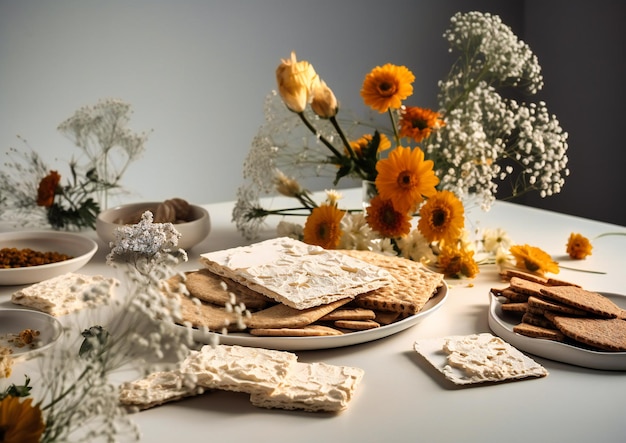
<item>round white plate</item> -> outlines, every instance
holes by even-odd
[[[14,232],[0,233],[0,248],[14,248],[21,249],[28,248],[42,252],[53,251],[69,255],[74,257],[64,261],[48,264],[28,267],[0,269],[0,285],[22,285],[35,283],[45,280],[70,272],[76,271],[86,264],[96,252],[98,247],[95,241],[79,234],[55,231],[18,231]]]
[[[211,343],[211,339],[217,336],[220,344],[256,347],[287,351],[306,350],[316,350],[343,347],[377,340],[397,333],[418,324],[422,319],[438,310],[446,300],[448,288],[444,280],[444,284],[426,304],[420,312],[403,320],[373,329],[346,333],[342,335],[332,336],[302,337],[259,337],[244,333],[229,333],[225,335],[197,330],[193,330],[194,339],[201,343]]]
[[[38,350],[42,350],[52,345],[60,336],[62,332],[62,324],[56,318],[42,312],[24,309],[0,309],[0,346],[9,347],[12,351],[12,356],[19,357]],[[40,334],[32,345],[27,345],[19,347],[10,341],[24,329],[31,329],[39,331]]]
[[[545,339],[540,339],[524,336],[513,332],[513,327],[519,323],[519,318],[503,312],[501,308],[501,304],[497,297],[490,295],[489,326],[494,333],[520,350],[545,358],[561,362],[594,369],[613,370],[626,370],[626,352],[610,352],[596,351],[568,344]],[[626,297],[622,295],[602,293],[622,308],[626,308]]]

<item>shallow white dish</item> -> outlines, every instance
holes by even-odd
[[[0,309],[0,346],[9,347],[12,351],[11,355],[17,357],[24,356],[30,353],[43,350],[52,345],[60,336],[62,332],[62,324],[56,318],[42,312],[24,309]],[[39,331],[40,333],[33,345],[27,345],[19,347],[15,345],[9,340],[25,329],[31,329]]]
[[[626,370],[626,352],[610,352],[596,351],[550,340],[527,337],[513,332],[513,328],[520,320],[514,316],[503,313],[500,302],[494,295],[490,295],[489,326],[494,333],[517,348],[537,356],[561,362],[594,369],[613,370]],[[622,308],[626,308],[626,297],[622,295],[602,293]]]
[[[149,210],[154,213],[160,202],[142,202],[122,205],[102,211],[98,216],[96,220],[96,231],[98,235],[104,242],[107,246],[115,239],[114,230],[122,225],[119,220],[126,220],[138,214]],[[197,205],[191,205],[191,214],[192,220],[188,222],[173,224],[174,228],[181,234],[177,247],[187,250],[204,240],[210,232],[211,224],[211,220],[207,210]]]
[[[93,256],[98,248],[97,242],[80,234],[55,231],[16,231],[14,232],[0,233],[0,248],[12,248],[23,249],[28,248],[42,252],[53,251],[69,255],[73,258],[59,262],[28,267],[0,269],[0,285],[22,285],[35,283],[77,270],[84,266]]]
[[[225,335],[214,333],[207,333],[194,328],[193,335],[195,340],[201,343],[211,343],[211,339],[217,336],[220,344],[246,346],[288,351],[305,350],[316,350],[343,347],[377,340],[398,333],[419,323],[422,319],[438,310],[443,304],[447,297],[448,288],[444,280],[444,285],[440,288],[419,313],[397,322],[377,328],[354,332],[350,332],[343,335],[333,336],[303,337],[259,337],[244,333],[229,333]]]

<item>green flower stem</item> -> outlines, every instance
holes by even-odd
[[[303,112],[298,113],[301,119],[310,131],[323,143],[330,149],[333,154],[337,159],[341,159],[343,157],[341,153],[322,135],[318,132],[316,128],[310,123],[306,117]]]
[[[345,135],[343,131],[337,121],[335,116],[329,118],[330,121],[335,129],[338,133],[345,147],[348,152],[350,157],[354,160],[356,160],[356,155]]]
[[[397,126],[396,120],[394,117],[393,112],[391,108],[388,109],[388,114],[390,118],[391,123],[394,135],[395,143],[396,141],[396,146],[400,146],[400,139],[399,132]]]
[[[600,234],[595,237],[594,236],[594,240],[604,237],[609,236],[616,236],[614,235],[621,236],[626,236],[626,232],[609,232],[601,234]]]

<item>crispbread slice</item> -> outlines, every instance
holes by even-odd
[[[533,282],[545,285],[548,283],[548,279],[544,277],[517,269],[507,269],[502,271],[501,275],[506,279],[510,279],[514,277]]]
[[[587,312],[567,305],[543,298],[544,297],[531,296],[528,300],[528,305],[532,310],[534,312],[543,312],[547,311],[571,315],[574,316],[582,316],[587,314]]]
[[[277,304],[263,310],[252,313],[246,320],[247,327],[251,329],[270,328],[300,328],[311,324],[341,306],[349,302],[349,299],[340,299],[326,304],[304,309],[298,309],[282,304]]]
[[[322,325],[314,324],[312,325],[308,325],[298,328],[262,328],[252,329],[249,331],[251,335],[255,336],[280,337],[304,337],[329,336],[344,335],[341,331],[328,326]]]
[[[601,294],[583,289],[575,286],[554,286],[545,288],[541,291],[544,296],[556,301],[582,310],[604,318],[618,318],[621,314],[621,308],[606,297]]]
[[[526,302],[510,302],[508,303],[503,303],[501,304],[501,308],[503,312],[508,312],[522,314],[526,312],[528,307],[528,303]]]
[[[251,403],[255,406],[266,408],[277,408],[291,410],[302,410],[312,412],[339,412],[345,409],[352,398],[364,374],[362,369],[345,366],[339,366],[322,363],[302,363],[298,362],[290,371],[278,388],[268,393],[255,393],[250,396]]]
[[[510,282],[510,288],[515,291],[530,296],[534,295],[541,296],[541,290],[547,287],[540,283],[523,279],[518,277],[511,277]]]
[[[203,265],[212,272],[232,279],[283,304],[299,309],[305,309],[345,298],[352,298],[359,294],[389,285],[394,279],[385,269],[332,250],[327,250],[285,237],[281,237],[242,247],[202,254],[200,260]]]
[[[373,320],[337,320],[332,324],[338,328],[358,331],[361,330],[366,330],[378,328],[382,325]]]
[[[199,300],[194,300],[188,296],[183,294],[173,294],[180,300],[180,316],[175,320],[180,324],[188,324],[196,328],[206,327],[208,330],[220,332],[225,328],[232,331],[236,329],[237,321],[236,314],[223,307],[205,303]]]
[[[190,294],[200,300],[221,306],[224,306],[231,301],[230,293],[234,294],[237,303],[243,303],[249,309],[261,309],[266,307],[273,301],[255,291],[230,279],[220,276],[211,272],[207,269],[202,269],[186,274],[185,284]]]
[[[547,339],[561,342],[565,340],[564,334],[557,329],[551,328],[547,328],[527,323],[521,323],[514,326],[513,331],[521,335],[534,338]]]
[[[219,345],[215,346],[205,345],[198,351],[191,351],[188,357],[183,361],[180,371],[184,374],[194,374],[197,378],[197,385],[210,389],[217,389],[250,393],[268,393],[274,390],[282,381],[297,361],[297,356],[289,352],[233,345]]]
[[[554,316],[552,319],[559,330],[565,335],[577,341],[598,349],[610,351],[626,351],[626,321],[618,318],[607,319],[589,318],[581,318],[558,316]]]
[[[152,373],[143,378],[129,382],[123,383],[120,387],[120,403],[123,405],[137,408],[143,410],[188,397],[198,395],[203,393],[204,389],[197,386],[193,381],[189,380],[178,371],[161,371]]]
[[[443,283],[443,274],[433,272],[429,270],[421,263],[395,256],[389,256],[371,251],[359,250],[342,250],[341,252],[385,269],[392,275],[395,281],[389,285],[355,297],[354,303],[361,307],[376,310],[398,312],[404,315],[413,315],[420,311],[437,290]]]
[[[374,320],[376,317],[376,312],[372,310],[368,309],[360,308],[338,308],[320,318],[319,321],[325,321],[348,320]]]

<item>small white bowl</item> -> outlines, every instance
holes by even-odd
[[[149,210],[154,214],[160,202],[142,202],[122,205],[102,211],[97,217],[96,222],[96,231],[99,237],[104,241],[107,246],[115,239],[114,230],[121,226],[120,220],[127,220],[139,213],[139,214]],[[191,205],[192,220],[188,222],[172,224],[181,235],[178,243],[178,247],[186,250],[191,248],[202,241],[208,236],[211,227],[210,218],[207,210],[197,205]]]
[[[43,252],[56,252],[68,255],[74,258],[54,263],[27,267],[0,269],[0,285],[22,285],[40,282],[66,273],[75,271],[81,268],[90,260],[99,247],[95,241],[80,234],[56,231],[17,231],[13,232],[0,233],[0,248],[30,249]]]

